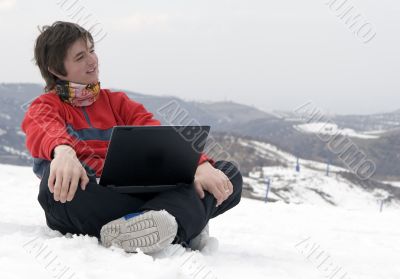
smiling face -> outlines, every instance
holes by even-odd
[[[95,83],[99,81],[98,58],[94,50],[94,47],[92,43],[83,39],[79,39],[71,45],[66,54],[64,61],[64,65],[67,75],[65,76],[56,73],[49,69],[54,75],[63,80],[85,85]]]

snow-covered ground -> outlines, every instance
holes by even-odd
[[[280,149],[274,145],[267,143],[254,140],[245,140],[239,139],[239,143],[243,146],[249,146],[253,148],[257,151],[259,155],[267,159],[271,159],[275,161],[279,161],[281,164],[285,164],[289,166],[294,166],[297,162],[297,158],[291,154]],[[316,170],[325,171],[327,167],[325,163],[318,162],[309,160],[301,159],[301,165],[308,168]],[[349,171],[346,169],[338,166],[330,165],[330,171],[332,172]]]
[[[383,181],[383,183],[391,185],[395,187],[400,187],[400,181]]]
[[[337,279],[361,278],[366,279],[398,279],[400,275],[398,260],[400,256],[400,237],[399,210],[392,208],[385,208],[381,214],[376,207],[367,207],[350,210],[342,208],[314,205],[290,205],[279,202],[266,204],[256,200],[245,199],[235,208],[210,222],[211,234],[219,240],[219,249],[215,249],[216,241],[210,241],[208,249],[202,253],[189,251],[177,246],[170,246],[165,252],[152,256],[141,254],[127,254],[118,248],[107,249],[99,245],[96,238],[85,236],[63,236],[46,228],[44,215],[37,201],[38,180],[30,168],[5,165],[0,165],[0,278],[10,279],[17,278],[59,278],[63,279],[92,278],[147,278],[190,278],[194,279],[217,278],[258,278],[291,279],[295,278],[320,279],[324,278]]]
[[[10,115],[2,113],[0,113],[0,118],[3,118],[9,120],[11,119]]]
[[[25,137],[25,133],[21,130],[17,131],[17,133],[20,137],[21,136]]]
[[[301,132],[310,133],[314,133],[326,135],[335,135],[339,133],[341,135],[355,138],[370,139],[376,139],[380,137],[379,133],[380,134],[385,131],[374,131],[366,133],[357,132],[352,129],[347,129],[349,128],[343,129],[339,128],[336,124],[332,123],[316,122],[317,123],[312,123],[297,125],[293,127]]]
[[[260,171],[251,172],[249,177],[245,177],[244,180],[253,190],[253,196],[261,198],[266,197],[267,185],[267,180],[269,179],[270,190],[267,197],[277,200],[281,200],[297,204],[303,203],[313,205],[331,205],[343,207],[349,209],[359,209],[366,208],[379,209],[382,200],[390,196],[390,193],[383,190],[366,191],[362,188],[352,183],[348,180],[333,172],[328,176],[323,172],[302,166],[300,168],[300,172],[297,172],[294,166],[289,168],[279,167],[265,167]],[[400,203],[393,201],[392,203],[383,205],[400,209]]]
[[[252,195],[255,197],[265,199],[267,190],[268,180],[270,185],[268,196],[269,198],[299,204],[303,203],[317,205],[333,205],[343,207],[349,209],[355,209],[368,207],[375,208],[380,207],[381,201],[391,196],[391,194],[380,189],[368,191],[342,177],[339,173],[350,171],[341,167],[326,164],[309,160],[299,159],[300,172],[296,172],[297,158],[291,154],[283,151],[273,145],[253,140],[249,141],[239,140],[239,143],[244,146],[250,146],[255,149],[257,154],[273,161],[277,161],[283,166],[263,167],[261,166],[253,170],[248,177],[244,177],[244,183],[252,189]],[[400,203],[394,200],[389,205],[385,202],[384,206],[388,206],[395,207],[400,209]],[[330,174],[327,176],[327,168]]]
[[[27,159],[31,159],[31,156],[25,151],[21,151],[9,146],[2,146],[3,150],[13,155],[16,155],[27,158]]]

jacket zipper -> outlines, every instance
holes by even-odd
[[[91,128],[93,128],[92,123],[91,125],[90,119],[87,112],[85,107],[81,107],[82,110],[84,114],[86,120],[90,127]]]

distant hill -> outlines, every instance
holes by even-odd
[[[253,107],[232,102],[218,102],[214,103],[194,102],[188,102],[173,96],[154,96],[123,90],[132,99],[143,104],[150,111],[164,124],[196,124],[211,125],[212,134],[224,135],[254,139],[272,144],[296,157],[322,162],[330,160],[333,165],[344,166],[343,162],[331,153],[326,144],[318,137],[318,133],[310,133],[297,129],[297,127],[305,122],[292,112],[268,113]],[[374,178],[382,180],[400,180],[400,110],[391,113],[367,115],[333,116],[328,120],[335,122],[340,129],[353,129],[355,133],[378,132],[378,136],[374,139],[350,138],[377,166]],[[4,84],[0,85],[0,163],[8,163],[26,165],[31,163],[24,144],[24,136],[19,129],[27,104],[43,92],[43,86],[38,84],[21,83],[15,84]],[[179,109],[180,116],[171,121],[162,116],[163,108],[169,106]],[[248,162],[244,164],[246,171],[259,164],[252,165]],[[219,137],[222,144],[226,144],[223,136]],[[243,157],[238,159],[246,162],[247,158]],[[265,161],[260,156],[256,160]]]

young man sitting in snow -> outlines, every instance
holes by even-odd
[[[85,234],[96,236],[105,247],[113,245],[123,248],[126,252],[133,252],[138,248],[147,253],[157,252],[172,243],[187,243],[194,249],[200,249],[204,242],[202,238],[208,234],[208,221],[238,204],[240,200],[242,187],[242,176],[232,163],[225,161],[216,162],[202,153],[195,175],[194,184],[154,194],[122,194],[98,185],[96,178],[100,177],[108,145],[112,127],[118,125],[161,125],[140,103],[130,100],[125,93],[101,89],[98,76],[98,59],[94,49],[94,42],[90,33],[78,25],[66,22],[56,22],[51,26],[44,27],[35,44],[35,60],[46,83],[46,92],[35,99],[31,104],[22,123],[22,129],[26,134],[26,145],[34,159],[34,172],[41,180],[38,200],[45,213],[46,221],[49,227],[62,233]]]

